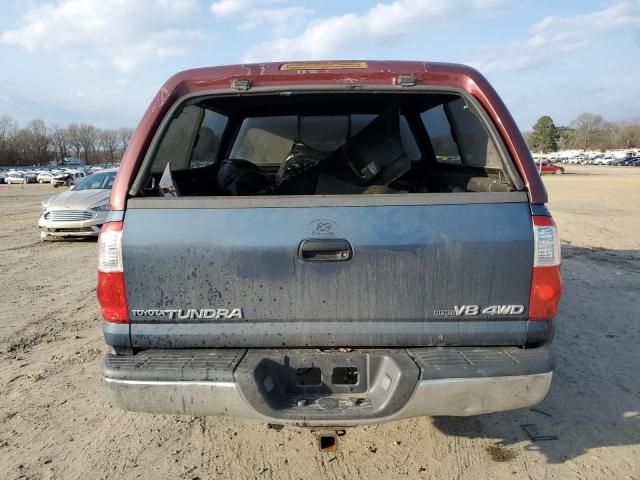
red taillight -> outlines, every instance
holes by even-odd
[[[113,323],[128,323],[128,310],[124,277],[124,272],[104,272],[98,271],[97,297],[101,307],[104,320]]]
[[[562,284],[560,270],[560,243],[556,226],[552,218],[545,216],[533,216],[534,244],[534,262],[530,294],[529,313],[529,320],[550,320],[556,315],[562,291]]]
[[[102,314],[105,321],[115,323],[128,323],[128,310],[125,281],[122,261],[121,242],[123,227],[123,222],[110,222],[103,225],[99,240],[97,297],[102,309]]]

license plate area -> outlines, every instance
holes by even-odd
[[[246,400],[258,411],[271,417],[296,420],[315,419],[354,419],[387,415],[401,407],[408,399],[418,380],[419,368],[405,350],[374,350],[343,352],[302,349],[298,350],[249,350],[236,370],[234,377]]]
[[[287,353],[280,355],[272,355],[257,362],[254,372],[255,379],[264,392],[268,394],[277,386],[283,394],[289,395],[300,394],[308,395],[355,394],[367,392],[368,386],[368,359],[366,355],[358,354],[334,354],[315,351],[311,352],[299,351],[292,353]]]

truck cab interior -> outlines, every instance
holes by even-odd
[[[267,94],[205,96],[186,101],[171,112],[153,142],[131,192],[131,196],[211,196],[322,195],[506,192],[524,189],[522,183],[507,157],[508,153],[495,130],[474,102],[453,93],[409,93],[363,92],[359,94],[331,92],[280,92]]]

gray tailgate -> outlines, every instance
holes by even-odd
[[[362,196],[350,206],[331,205],[337,200],[308,197],[298,206],[295,197],[281,201],[262,198],[253,203],[209,198],[131,200],[125,219],[123,251],[132,339],[134,347],[239,347],[511,345],[524,344],[533,252],[530,210],[525,193],[475,194],[458,194]],[[350,245],[349,254],[330,262],[332,254],[306,257],[300,253],[301,241],[312,245]],[[496,314],[482,314],[485,307],[524,306]],[[461,306],[480,306],[479,315],[464,315]],[[224,313],[240,308],[241,318]],[[206,319],[202,309],[215,312]]]

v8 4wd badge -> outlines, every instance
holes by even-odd
[[[491,305],[484,308],[478,305],[457,305],[450,309],[444,309],[434,310],[433,313],[436,316],[470,316],[487,315],[491,316],[512,315],[518,315],[524,313],[525,309],[525,305]]]

